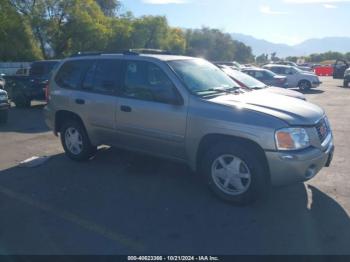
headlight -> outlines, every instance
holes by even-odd
[[[278,150],[284,150],[282,151],[291,150],[297,150],[306,148],[310,146],[310,140],[308,135],[305,129],[303,128],[287,128],[276,131],[275,137],[276,143]]]
[[[0,95],[0,100],[8,100],[8,95],[5,93],[1,94]]]

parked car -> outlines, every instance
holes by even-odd
[[[0,89],[4,89],[5,88],[5,84],[6,82],[4,77],[5,75],[4,74],[0,74]]]
[[[240,70],[241,70],[246,67],[245,65],[241,65],[240,63],[234,61],[232,62],[219,61],[216,61],[212,62],[213,64],[218,65],[223,65],[228,66],[233,69]]]
[[[10,104],[8,99],[8,95],[6,91],[1,89],[0,90],[0,124],[6,123],[8,119],[8,113],[10,106]]]
[[[60,133],[62,145],[68,157],[76,161],[88,160],[95,154],[99,145],[104,144],[123,148],[179,161],[187,164],[201,175],[212,190],[222,199],[236,203],[245,204],[260,198],[268,189],[270,184],[277,185],[288,184],[312,179],[324,166],[330,166],[334,149],[331,129],[325,113],[320,107],[302,100],[275,94],[260,94],[256,92],[240,92],[231,78],[214,65],[202,59],[188,57],[165,55],[151,55],[128,52],[124,54],[108,54],[68,58],[55,69],[49,84],[49,101],[44,110],[47,124],[56,134]]]
[[[304,71],[292,66],[269,64],[270,65],[265,65],[263,68],[271,71],[279,75],[283,75],[287,77],[288,84],[290,88],[298,87],[301,91],[306,91],[312,89],[310,88],[315,88],[319,87],[322,83],[317,75]]]
[[[229,67],[225,66],[219,66],[225,73],[242,87],[246,89],[253,90],[261,92],[268,92],[276,94],[284,95],[295,98],[306,100],[306,97],[302,93],[295,91],[273,86],[269,86],[262,82],[243,72],[237,71],[239,70],[234,70]]]
[[[313,68],[309,66],[303,65],[299,65],[294,62],[288,61],[278,61],[273,64],[283,65],[286,65],[295,67],[303,71],[312,72],[313,72]]]
[[[269,86],[274,86],[284,88],[288,88],[288,83],[287,78],[286,76],[278,75],[269,70],[265,69],[257,68],[246,68],[248,69],[244,69],[241,71],[247,74],[260,81]]]
[[[344,76],[344,82],[343,86],[345,87],[349,87],[350,79],[350,68],[349,68],[345,71]]]
[[[350,67],[349,63],[347,61],[340,59],[342,60],[337,60],[335,64],[333,66],[333,78],[336,79],[344,79],[344,74],[346,70]]]
[[[47,60],[45,61],[41,61],[33,62],[29,72],[29,76],[5,76],[7,83],[5,88],[9,92],[11,100],[15,103],[17,107],[30,107],[32,100],[45,100],[45,88],[48,82],[49,77],[52,70],[59,62],[59,60]]]

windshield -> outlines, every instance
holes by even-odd
[[[185,84],[190,91],[195,94],[200,96],[218,93],[227,92],[240,88],[239,85],[218,68],[214,65],[202,59],[189,59],[187,60],[179,60],[169,61],[168,63]]]
[[[226,67],[225,66],[222,70],[229,76],[240,82],[245,86],[248,88],[252,89],[261,88],[266,88],[267,86],[265,84],[254,78],[245,73]]]
[[[305,72],[297,67],[292,67],[294,70],[300,73]]]

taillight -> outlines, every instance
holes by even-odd
[[[49,102],[50,98],[50,94],[49,85],[48,83],[46,84],[44,90],[45,88],[45,98],[46,102]]]

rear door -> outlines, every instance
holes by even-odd
[[[117,132],[121,144],[127,147],[137,150],[179,159],[185,159],[185,138],[187,114],[187,107],[184,103],[179,93],[171,80],[160,65],[146,61],[135,61],[132,60],[124,62],[123,73],[124,71],[122,89],[118,98],[119,102],[117,110]]]
[[[115,140],[116,118],[116,112],[117,102],[116,91],[120,84],[120,79],[121,61],[114,59],[100,59],[91,63],[87,69],[82,80],[81,91],[75,98],[74,103],[77,104],[77,107],[81,107],[85,118],[90,129],[91,135],[101,144],[113,144]]]
[[[92,60],[84,60],[69,61],[62,66],[57,78],[59,86],[70,90],[69,100],[70,98],[69,106],[71,111],[79,115],[82,119],[85,125],[91,140],[97,144],[109,144],[113,142],[115,126],[116,102],[117,104],[116,91],[119,83],[120,69],[120,61],[110,59]]]

